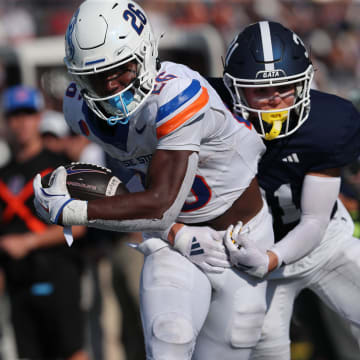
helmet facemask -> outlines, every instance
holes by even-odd
[[[230,93],[232,98],[234,111],[240,115],[245,119],[251,120],[259,134],[267,140],[271,140],[284,137],[296,131],[308,117],[310,110],[310,87],[313,76],[313,68],[310,64],[305,72],[297,75],[267,80],[262,79],[258,80],[254,79],[238,79],[225,72],[224,77],[224,83]],[[256,88],[286,86],[295,84],[295,95],[294,104],[288,107],[277,109],[263,110],[250,107],[246,99],[243,88]],[[280,97],[286,96],[286,92],[285,94]]]
[[[154,85],[154,77],[150,72],[145,70],[142,62],[135,57],[131,58],[124,61],[109,69],[87,75],[73,74],[75,81],[79,84],[82,89],[82,95],[92,111],[96,113],[98,117],[109,122],[109,124],[114,124],[118,122],[127,123],[129,116],[135,112],[150,94]],[[118,69],[133,60],[136,64],[136,74],[133,80],[123,89],[113,94],[106,96],[102,91],[96,91],[96,78],[101,73],[104,78]]]

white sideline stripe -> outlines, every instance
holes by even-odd
[[[272,48],[272,44],[270,32],[269,23],[266,21],[261,21],[260,24],[260,29],[264,56],[265,66],[265,70],[269,71],[274,70],[274,63],[265,63],[271,61],[273,62],[274,60]]]

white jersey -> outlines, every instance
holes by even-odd
[[[199,153],[198,167],[192,188],[177,221],[187,223],[199,223],[215,218],[226,211],[248,186],[256,174],[258,161],[265,149],[263,142],[251,125],[243,120],[236,119],[223,103],[215,91],[201,75],[185,66],[169,62],[163,62],[157,76],[155,87],[143,106],[130,117],[128,124],[116,124],[111,135],[100,129],[102,120],[97,118],[86,105],[74,83],[70,84],[64,97],[64,113],[66,120],[73,131],[86,136],[92,141],[97,143],[113,158],[118,160],[122,166],[138,174],[144,179],[153,153],[158,149],[167,150],[189,150]]]

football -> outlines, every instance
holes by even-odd
[[[90,200],[102,198],[108,196],[113,196],[128,193],[128,191],[122,182],[117,177],[113,175],[111,170],[97,165],[85,163],[72,163],[64,166],[67,172],[67,178],[66,182],[67,188],[71,197],[80,200]],[[52,172],[42,177],[42,186],[45,188],[50,186],[49,184]]]

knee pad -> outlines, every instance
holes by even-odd
[[[233,347],[238,348],[252,347],[256,345],[260,339],[266,311],[266,305],[265,301],[242,302],[242,292],[238,292],[235,297],[234,312],[232,321],[230,342]]]
[[[157,316],[154,320],[152,326],[152,338],[150,346],[147,350],[148,355],[148,359],[159,360],[190,360],[194,349],[195,341],[195,335],[191,321],[185,318],[179,313],[164,313]]]
[[[194,339],[194,331],[191,322],[180,314],[176,313],[165,313],[157,316],[154,321],[152,327],[153,335],[159,340],[167,343],[176,344],[184,344],[192,342]]]

